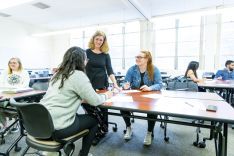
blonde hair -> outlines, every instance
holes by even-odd
[[[152,56],[150,52],[148,51],[143,50],[139,52],[144,53],[146,58],[148,59],[147,64],[147,70],[149,77],[149,78],[152,82],[154,78],[154,66],[152,62]]]
[[[12,69],[10,67],[10,61],[14,59],[19,63],[19,67],[17,71],[22,71],[23,69],[23,67],[20,59],[16,57],[12,57],[8,62],[8,74],[12,74]]]
[[[109,49],[108,43],[107,42],[107,38],[104,32],[97,30],[99,31],[96,31],[92,37],[89,42],[88,47],[93,50],[95,47],[94,42],[94,38],[98,36],[103,36],[104,40],[102,45],[100,49],[101,51],[102,52],[106,54],[108,53]]]

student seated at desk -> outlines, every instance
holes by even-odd
[[[21,88],[25,88],[29,87],[29,82],[30,80],[28,72],[24,70],[21,62],[19,58],[11,58],[8,63],[8,69],[1,74],[0,77],[0,87],[10,87]]]
[[[25,88],[29,87],[29,82],[30,80],[28,72],[24,70],[21,62],[19,58],[14,57],[10,59],[8,63],[8,69],[3,72],[0,76],[0,87],[6,87],[13,88],[11,87],[18,88]],[[7,123],[6,116],[4,112],[0,112],[0,121],[2,125],[2,130],[7,127]],[[14,132],[19,130],[17,128],[14,128],[10,131]]]
[[[223,80],[234,80],[234,61],[231,60],[227,60],[225,64],[225,67],[227,67],[222,70],[218,70],[215,76],[216,79]]]
[[[152,62],[152,57],[150,52],[146,51],[141,51],[136,57],[136,65],[135,65],[128,69],[125,79],[125,83],[123,87],[123,89],[139,89],[142,91],[146,91],[161,90],[162,86],[162,79],[160,73],[160,72],[157,67],[154,66]],[[144,140],[144,145],[151,145],[152,139],[152,135],[155,124],[155,121],[152,121],[148,120],[148,131]],[[129,117],[123,117],[124,120],[127,128],[124,137],[125,140],[130,140],[132,135],[132,129],[130,119]],[[147,117],[150,118],[156,119],[158,115],[152,114],[147,114]],[[130,115],[130,111],[121,111],[122,116],[123,115]]]
[[[78,47],[72,47],[68,49],[63,58],[63,60],[54,76],[52,78],[50,82],[49,87],[44,97],[40,102],[42,104],[47,108],[51,115],[55,130],[54,137],[58,139],[62,139],[73,135],[85,129],[89,129],[89,133],[83,137],[82,149],[80,151],[79,156],[87,156],[89,152],[92,142],[95,137],[96,132],[98,128],[98,121],[92,116],[88,114],[76,114],[82,102],[85,101],[89,104],[95,106],[99,105],[103,103],[112,96],[112,92],[107,92],[103,94],[97,94],[93,88],[88,78],[85,73],[85,66],[87,62],[86,54],[84,50]]]
[[[199,62],[195,61],[191,61],[188,65],[187,70],[186,68],[185,76],[186,78],[190,78],[193,82],[198,83],[205,81],[203,79],[199,79],[197,75],[197,70],[199,67]]]
[[[198,83],[203,83],[205,79],[199,79],[197,75],[197,70],[199,67],[199,62],[195,61],[191,61],[189,64],[185,73],[185,77],[188,78],[190,78],[193,82]],[[198,91],[200,92],[204,92],[207,91],[203,88],[198,87]]]

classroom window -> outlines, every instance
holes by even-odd
[[[187,17],[171,18],[165,17],[154,21],[155,29],[154,27],[155,33],[155,64],[161,69],[165,70],[170,69],[174,69],[185,70],[185,69],[190,61],[199,59],[200,39],[200,24],[201,18],[199,15],[198,17],[188,18]]]
[[[225,65],[226,60],[233,60],[234,56],[234,28],[234,12],[232,13],[223,13],[222,18],[221,25],[222,23],[221,30],[220,48],[220,50],[219,65],[218,63],[219,68],[223,68]]]
[[[93,34],[96,30],[101,30],[105,32],[107,36],[109,47],[110,48],[109,53],[111,57],[112,65],[115,72],[121,71],[123,69],[127,69],[134,64],[135,64],[135,61],[134,56],[139,52],[140,48],[140,25],[138,21],[136,22],[131,22],[116,24],[104,25],[100,26],[96,26],[82,29],[74,34],[71,35],[70,44],[72,46],[76,45],[86,49],[88,48],[88,43]]]
[[[174,69],[175,67],[175,50],[176,36],[175,19],[173,18],[161,18],[154,21],[154,26],[155,44],[155,65],[161,70]]]

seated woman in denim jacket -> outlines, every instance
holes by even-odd
[[[160,72],[157,67],[154,66],[152,62],[152,57],[150,52],[148,51],[141,51],[136,57],[136,65],[132,66],[127,72],[125,79],[125,83],[123,87],[123,89],[139,89],[142,91],[146,91],[161,90],[162,86],[162,80]],[[146,136],[144,140],[144,145],[151,145],[152,139],[152,133],[155,125],[155,121],[150,121],[148,120],[148,131]],[[131,126],[130,119],[129,117],[123,117],[124,120],[127,128],[124,137],[125,140],[130,140],[132,135],[132,130]],[[157,115],[153,114],[147,114],[147,118],[157,118]],[[121,111],[122,116],[123,115],[130,115],[130,111]]]

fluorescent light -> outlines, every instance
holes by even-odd
[[[11,15],[4,13],[0,12],[0,17],[10,17]]]
[[[94,30],[99,29],[97,30],[101,30],[105,32],[106,32],[105,26],[106,27],[107,25],[111,25],[109,24],[103,24],[101,25],[95,25],[89,26],[79,27],[72,29],[70,29],[55,31],[40,33],[36,33],[31,35],[34,37],[43,37],[56,35],[67,34],[75,33],[79,31],[90,30],[90,28],[92,32],[94,27]],[[123,25],[125,24],[121,22],[122,23],[113,24],[112,22],[112,25]]]
[[[50,36],[62,34],[68,34],[74,32],[75,32],[80,29],[70,29],[68,30],[64,30],[51,32],[41,33],[36,34],[32,34],[33,37],[41,37]]]
[[[26,3],[33,1],[34,0],[0,0],[0,10],[5,9],[16,6],[21,4]]]

